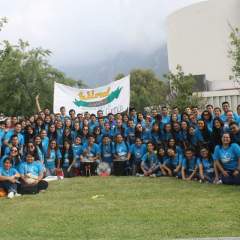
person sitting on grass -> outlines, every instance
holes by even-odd
[[[224,133],[222,137],[222,145],[217,145],[215,148],[214,152],[213,157],[215,164],[215,182],[217,183],[240,185],[240,149],[239,145],[235,143],[231,143],[231,138],[229,133]]]
[[[152,176],[150,177],[160,176],[160,163],[158,159],[157,155],[154,150],[154,146],[152,142],[148,142],[147,145],[147,153],[142,157],[141,168],[144,174],[144,176]]]
[[[19,170],[21,177],[21,184],[19,190],[20,194],[35,194],[40,192],[38,191],[46,190],[48,186],[47,182],[43,180],[43,165],[38,161],[34,161],[34,156],[30,153],[29,152],[26,156],[26,162],[21,163]]]
[[[194,152],[191,148],[187,148],[185,151],[185,157],[183,157],[182,162],[182,170],[181,168],[182,178],[184,180],[189,180],[187,181],[193,180],[196,176],[197,170],[197,166],[196,157]]]
[[[136,143],[131,145],[130,150],[131,157],[130,158],[130,164],[132,171],[133,175],[140,174],[142,173],[141,168],[141,160],[143,156],[146,152],[146,145],[141,142],[143,141],[139,138],[136,138],[135,142]]]
[[[199,173],[200,182],[206,182],[204,181],[211,183],[213,182],[214,174],[213,159],[212,159],[210,151],[205,147],[202,147],[200,150],[200,156],[197,160],[197,164]]]
[[[168,148],[167,153],[167,157],[163,163],[162,166],[163,170],[164,169],[168,176],[175,176],[179,178],[181,178],[182,159],[182,155],[176,152],[176,150],[172,148]]]
[[[20,176],[20,175],[15,168],[12,167],[11,159],[7,158],[3,161],[3,167],[0,168],[0,188],[2,188],[8,193],[7,197],[11,199],[15,196],[19,196],[21,195],[17,193],[17,181]]]

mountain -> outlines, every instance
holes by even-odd
[[[122,52],[117,55],[113,58],[96,64],[83,66],[67,66],[61,67],[61,70],[65,72],[69,76],[78,79],[83,80],[86,85],[90,87],[100,86],[112,81],[118,73],[123,73],[127,75],[131,70],[138,68],[151,69],[160,77],[169,71],[168,65],[167,50],[166,46],[162,46],[162,47],[158,49],[150,54],[133,53],[125,52],[127,53]]]

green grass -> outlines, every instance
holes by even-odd
[[[0,239],[32,239],[112,239],[155,239],[172,238],[209,237],[240,236],[240,187],[202,184],[166,178],[154,178],[116,177],[91,177],[89,178],[82,178],[66,179],[62,181],[51,182],[47,192],[36,195],[30,195],[10,200],[6,199],[0,199]],[[104,197],[92,199],[94,195],[104,195]]]

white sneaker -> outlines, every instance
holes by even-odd
[[[156,177],[156,174],[151,174],[150,177],[154,177],[152,178]]]
[[[16,193],[15,192],[15,197],[19,197],[23,195]]]
[[[221,179],[215,184],[219,185],[223,183]]]
[[[7,196],[10,200],[11,199],[14,197],[14,192],[9,192]]]

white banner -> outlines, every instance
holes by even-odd
[[[98,110],[102,110],[105,117],[109,112],[114,114],[118,113],[123,112],[129,108],[130,100],[130,75],[119,80],[98,88],[92,89],[80,89],[71,87],[61,84],[55,82],[54,87],[54,113],[60,112],[60,107],[64,106],[68,112],[70,109],[74,109],[78,113],[82,113],[87,112],[96,114]]]

